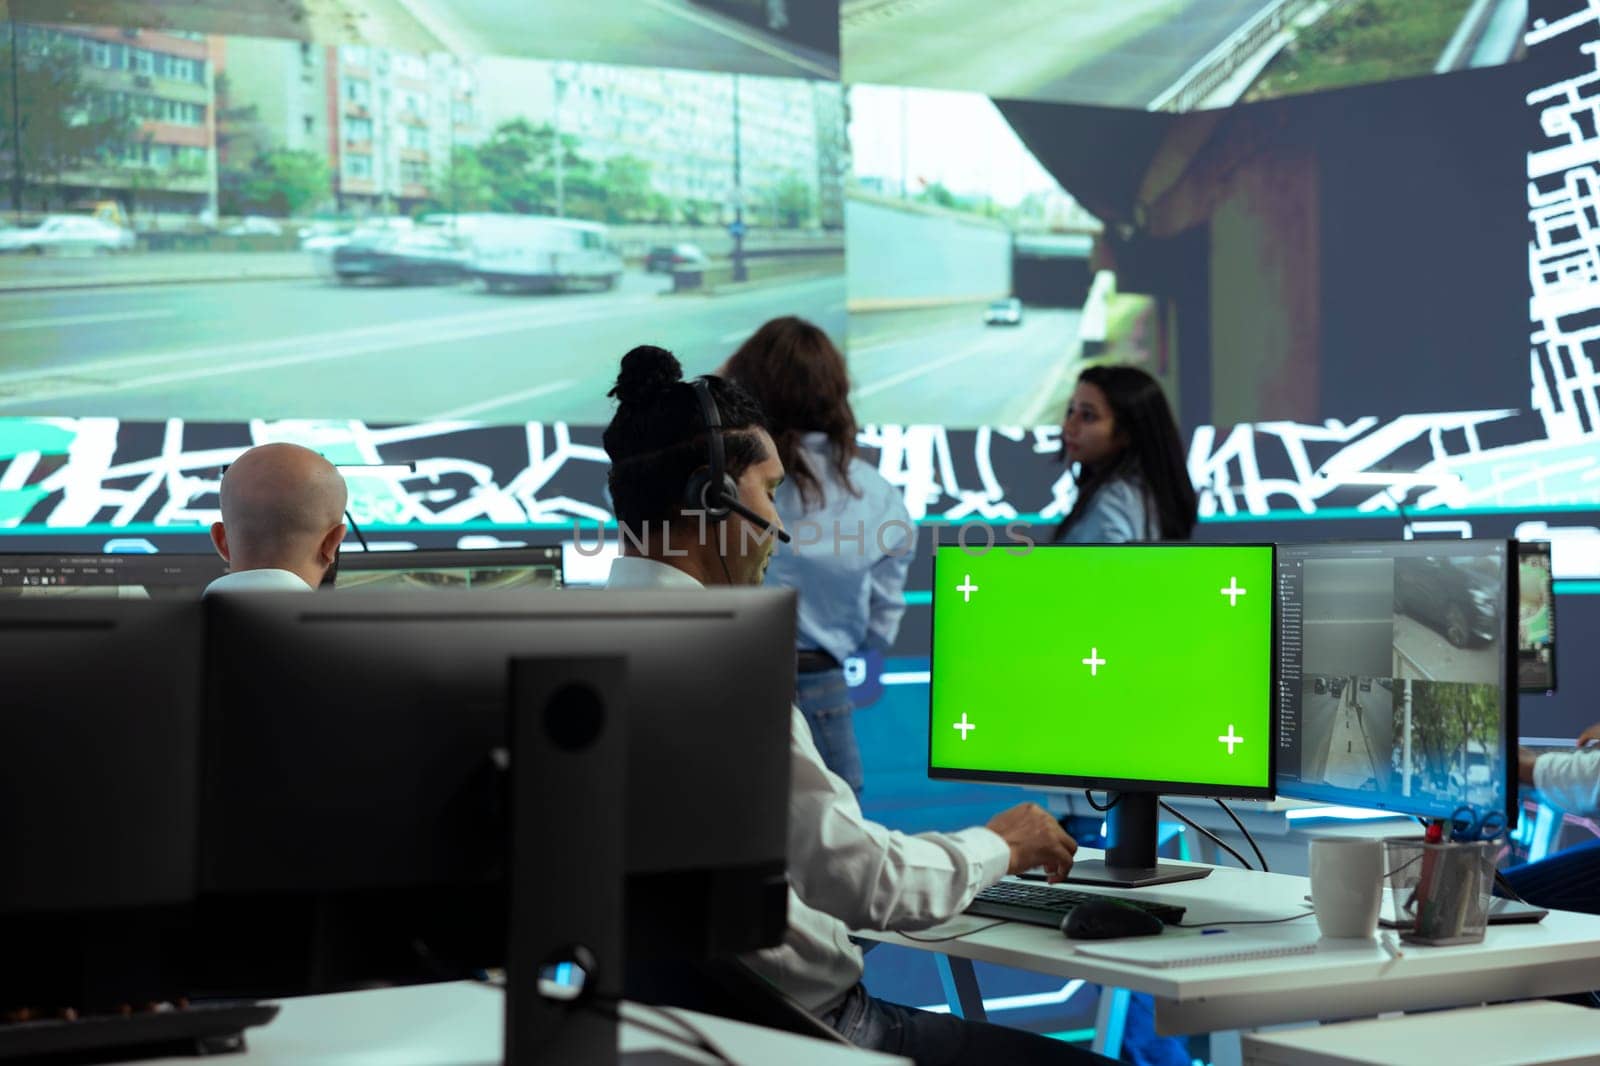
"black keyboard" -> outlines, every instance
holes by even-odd
[[[1148,901],[1134,897],[1085,892],[1054,886],[1013,881],[1002,881],[979,892],[966,910],[967,914],[1004,919],[1057,929],[1067,914],[1081,902],[1097,899],[1112,898],[1150,913],[1168,926],[1180,924],[1186,911],[1184,907]]]
[[[244,1029],[269,1023],[279,1012],[278,1005],[251,1001],[198,1001],[183,1008],[144,1013],[92,1015],[72,1020],[46,1019],[0,1024],[0,1062],[71,1054],[74,1062],[94,1053],[118,1050],[119,1058],[201,1054],[244,1050]]]

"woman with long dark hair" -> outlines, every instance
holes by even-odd
[[[886,649],[896,636],[904,608],[903,588],[914,547],[914,530],[900,493],[856,453],[857,424],[849,403],[849,377],[844,358],[822,329],[792,315],[768,321],[747,339],[725,365],[722,373],[751,394],[762,408],[787,477],[776,495],[777,509],[795,539],[772,556],[765,583],[798,589],[797,700],[825,762],[859,794],[864,775],[853,727],[853,708],[843,670],[844,660],[868,649]]]
[[[1056,529],[1055,540],[1076,543],[1110,543],[1146,540],[1189,540],[1197,518],[1197,496],[1188,474],[1183,446],[1173,414],[1158,384],[1150,375],[1134,367],[1115,365],[1086,368],[1079,376],[1063,422],[1063,461],[1077,464],[1077,500]]]

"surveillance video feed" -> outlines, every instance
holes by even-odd
[[[1519,542],[1518,620],[1517,643],[1518,687],[1523,692],[1550,692],[1556,688],[1555,645],[1555,605],[1554,601],[1551,545],[1547,542]]]
[[[342,559],[335,586],[339,592],[354,591],[361,592],[405,589],[498,591],[562,587],[562,557],[560,548],[525,549],[514,554],[537,557],[509,559],[501,552],[486,553],[500,558],[469,559],[471,552],[379,553],[373,555],[359,554]]]
[[[1466,541],[1383,544],[1285,545],[1280,550],[1282,716],[1278,788],[1284,795],[1433,816],[1447,816],[1460,806],[1498,810],[1507,804],[1506,639],[1507,543]]]

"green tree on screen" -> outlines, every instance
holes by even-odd
[[[1419,765],[1435,791],[1448,791],[1451,771],[1464,772],[1469,744],[1476,743],[1489,752],[1498,741],[1498,710],[1494,686],[1453,682],[1411,682],[1413,745],[1422,755]]]
[[[124,110],[118,113],[109,94],[96,91],[83,80],[81,48],[75,38],[49,37],[44,29],[13,24],[0,26],[0,154],[12,167],[20,157],[24,183],[35,186],[59,184],[69,172],[114,165],[137,137],[137,122]],[[11,32],[19,32],[16,64],[13,70]],[[16,93],[11,93],[15,76]]]
[[[280,217],[291,217],[316,206],[331,194],[331,171],[326,161],[318,154],[308,151],[279,149],[258,154],[245,168],[227,167],[219,174],[219,197],[222,214],[262,214]]]
[[[797,174],[789,173],[772,188],[770,198],[774,220],[777,225],[786,228],[799,228],[811,223],[815,213],[815,199],[811,185]]]

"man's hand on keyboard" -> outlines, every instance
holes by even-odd
[[[1036,803],[1027,802],[1002,812],[989,821],[988,828],[1003,838],[1009,846],[1011,855],[1008,873],[1014,874],[1039,866],[1045,869],[1051,882],[1063,880],[1070,870],[1077,847],[1076,841],[1062,829],[1058,821]]]

